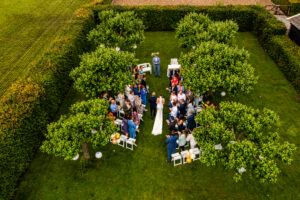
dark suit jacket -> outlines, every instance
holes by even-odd
[[[166,139],[167,147],[169,149],[175,149],[177,145],[177,142],[176,142],[178,138],[178,136],[176,135],[172,136],[171,137]]]
[[[178,109],[180,113],[181,114],[186,115],[186,103],[182,103],[184,104],[180,104],[180,107],[179,105]]]
[[[156,103],[156,99],[158,99],[154,96],[151,96],[148,100],[150,104],[151,109],[152,108],[156,108],[157,104]]]
[[[195,116],[195,114],[191,115],[187,118],[187,128],[191,131],[196,127],[196,123],[194,118]]]

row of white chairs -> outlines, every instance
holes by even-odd
[[[125,135],[120,135],[120,137],[117,141],[117,144],[122,147],[133,151],[135,145],[136,148],[137,147],[136,143],[136,139],[131,138],[127,138],[129,137]],[[112,142],[111,138],[110,141],[111,142]]]
[[[174,153],[171,155],[172,159],[173,163],[174,161],[174,166],[185,164],[187,163],[186,159],[187,159],[185,155],[190,151],[186,150],[179,153]],[[198,148],[194,148],[192,149],[191,149],[193,154],[195,154],[195,157],[191,160],[196,161],[194,160],[199,160],[201,155],[201,147],[200,149]]]

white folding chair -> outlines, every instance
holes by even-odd
[[[186,162],[186,158],[185,154],[189,152],[186,150],[181,152],[182,162],[184,164],[188,162]]]
[[[125,135],[121,135],[118,141],[118,145],[123,147],[124,149],[127,139],[129,138]]]
[[[191,149],[193,154],[195,154],[195,159],[194,157],[193,161],[198,160],[200,159],[201,153],[201,147],[199,151],[199,148],[194,148],[192,149]]]
[[[172,159],[173,162],[174,160],[174,166],[181,165],[182,163],[182,158],[180,154],[179,153],[175,153],[171,155]],[[177,162],[178,161],[180,162]]]
[[[178,59],[176,58],[171,58],[171,65],[178,65]]]
[[[133,147],[138,145],[135,144],[136,140],[132,138],[130,138],[126,140],[126,149],[129,149],[133,151]]]

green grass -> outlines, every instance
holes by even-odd
[[[138,146],[133,152],[111,144],[97,150],[103,152],[103,158],[93,162],[86,172],[82,173],[79,162],[73,161],[65,161],[39,152],[21,182],[16,199],[41,199],[45,200],[70,199],[194,199],[299,199],[299,150],[297,151],[296,160],[292,166],[284,167],[277,184],[264,185],[246,176],[240,183],[235,183],[232,179],[233,173],[218,166],[214,167],[205,167],[199,162],[176,167],[165,162],[167,155],[165,140],[166,127],[164,123],[164,134],[159,136],[150,135],[154,121],[150,119],[148,111],[141,126],[141,132],[137,137]],[[299,104],[295,98],[296,92],[284,77],[275,64],[267,55],[260,46],[255,36],[249,33],[239,33],[238,42],[241,47],[245,47],[251,53],[251,62],[260,78],[255,90],[249,95],[241,95],[235,99],[245,104],[260,108],[265,106],[276,111],[281,116],[280,133],[283,138],[299,145]],[[168,95],[165,89],[168,85],[166,74],[167,65],[172,57],[179,57],[180,52],[177,41],[174,37],[174,33],[168,32],[151,32],[146,34],[146,40],[136,51],[140,62],[151,62],[151,52],[159,51],[162,62],[161,67],[162,79],[147,76],[152,91],[163,94],[166,99]],[[72,89],[69,94],[59,114],[67,113],[67,108],[73,103],[84,98]],[[164,120],[168,114],[168,109],[164,108]]]
[[[83,4],[92,1],[90,0],[1,0],[0,3],[0,60],[0,96],[4,94],[8,87],[16,80],[27,76],[31,65],[41,54],[55,38],[60,32],[60,30],[71,16],[73,12]]]

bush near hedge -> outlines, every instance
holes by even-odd
[[[67,23],[57,38],[35,64],[31,69],[30,78],[25,81],[24,80],[17,82],[11,86],[6,95],[0,99],[0,121],[1,125],[0,132],[0,199],[12,199],[20,176],[25,172],[31,161],[43,138],[43,134],[46,130],[46,125],[52,120],[70,87],[71,83],[69,76],[71,69],[79,64],[79,55],[88,50],[89,46],[87,42],[86,35],[94,26],[94,20],[93,13],[89,7],[85,7],[77,10],[74,14],[73,18]]]
[[[239,25],[239,31],[251,31],[255,33],[263,47],[274,60],[279,62],[276,63],[289,81],[291,81],[297,91],[299,92],[299,80],[300,78],[298,65],[299,61],[295,58],[299,57],[299,51],[300,47],[295,45],[286,35],[287,30],[284,24],[278,20],[263,7],[254,5],[252,6],[214,6],[210,7],[204,6],[141,6],[137,7],[131,6],[117,6],[95,5],[93,9],[95,13],[94,16],[97,16],[100,11],[112,9],[120,12],[129,10],[135,12],[140,19],[142,19],[147,31],[174,31],[175,28],[180,20],[187,14],[191,12],[202,13],[207,14],[211,19],[216,21],[233,20]],[[273,37],[278,35],[282,36],[282,42],[277,42],[277,44],[284,53],[275,55],[277,56],[275,59],[271,50],[274,42],[269,41],[274,41]],[[294,51],[287,50],[289,49],[294,49]],[[95,20],[98,21],[97,17]]]

